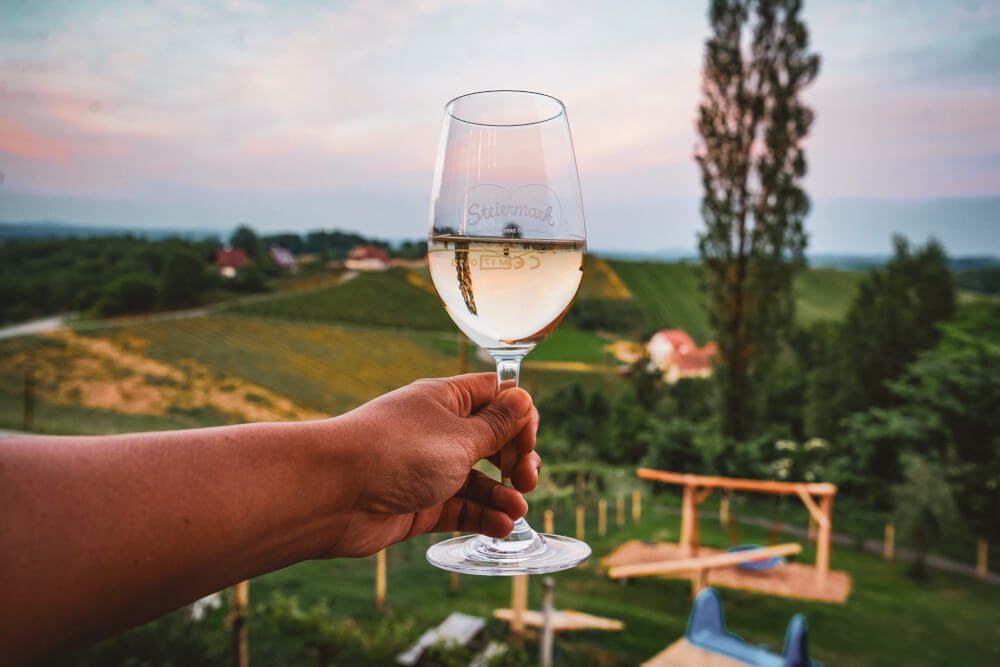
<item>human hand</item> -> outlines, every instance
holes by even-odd
[[[422,380],[380,397],[332,421],[343,430],[338,440],[356,443],[351,482],[357,487],[354,503],[341,516],[340,527],[329,556],[362,556],[426,532],[467,531],[500,538],[510,533],[514,520],[526,514],[527,504],[519,491],[526,492],[535,488],[541,461],[534,449],[539,416],[528,393],[518,388],[498,390],[495,373],[481,373],[441,379]],[[472,466],[485,457],[500,467],[500,452],[506,446],[509,476],[515,488],[505,487]]]

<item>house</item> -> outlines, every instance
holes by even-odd
[[[349,270],[370,271],[384,271],[391,267],[390,255],[385,250],[369,244],[357,246],[351,250],[347,259],[343,265]]]
[[[717,343],[710,342],[700,349],[685,331],[677,329],[665,329],[656,333],[647,344],[651,369],[662,371],[664,382],[673,383],[682,378],[706,378],[711,375],[713,359],[718,353]]]
[[[249,260],[246,254],[242,249],[226,246],[217,250],[216,257],[216,265],[220,267],[220,273],[224,276],[230,278],[234,277],[237,270],[244,266]]]
[[[269,256],[276,266],[294,273],[298,271],[298,262],[293,254],[288,250],[279,246],[271,246],[269,249]]]

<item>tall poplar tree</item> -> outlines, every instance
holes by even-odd
[[[716,375],[720,383],[724,433],[737,439],[748,436],[762,392],[761,377],[793,321],[792,278],[803,263],[807,237],[802,222],[809,209],[809,199],[799,185],[807,170],[802,143],[813,120],[813,112],[798,99],[801,91],[818,75],[820,58],[808,50],[808,30],[799,16],[802,4],[799,0],[711,0],[709,15],[713,35],[706,44],[703,74],[703,95],[697,125],[701,140],[696,153],[704,188],[702,211],[705,227],[698,244],[706,271],[711,319],[719,345],[720,365]]]

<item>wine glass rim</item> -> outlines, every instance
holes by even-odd
[[[524,127],[548,122],[565,115],[565,106],[562,101],[551,95],[534,91],[515,89],[490,89],[467,93],[451,99],[445,106],[446,111],[451,118],[466,124],[485,127]],[[492,93],[516,93],[543,97],[556,103],[558,107],[558,112],[551,116],[542,119],[520,123],[488,123],[473,121],[457,115],[454,110],[454,104],[460,100],[477,95],[489,94]]]

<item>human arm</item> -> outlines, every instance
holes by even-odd
[[[525,391],[513,390],[496,395],[495,375],[479,374],[441,380],[420,381],[372,401],[338,418],[308,422],[254,424],[185,431],[101,437],[28,437],[0,440],[0,577],[4,582],[0,605],[0,642],[14,661],[103,636],[144,621],[241,580],[311,558],[366,555],[423,532],[465,530],[503,537],[528,507],[518,491],[500,486],[471,468],[478,459],[495,456],[506,442],[518,452],[512,475],[515,485],[526,492],[535,486],[539,461],[533,450],[537,416]]]

